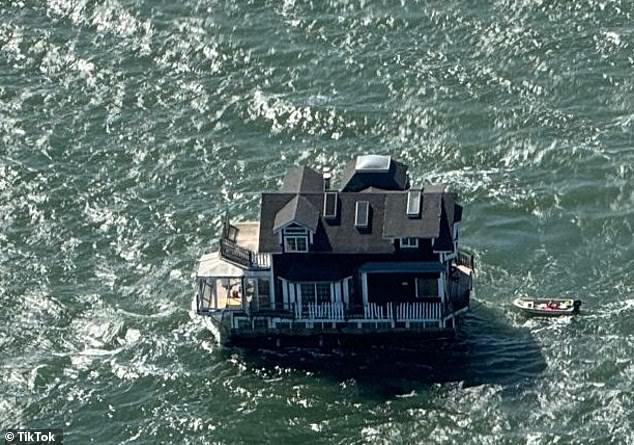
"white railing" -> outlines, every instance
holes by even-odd
[[[313,320],[345,320],[345,315],[344,304],[336,302],[334,303],[309,303],[305,304],[295,303],[295,317],[298,319]]]
[[[364,318],[370,320],[389,320],[393,319],[393,310],[392,303],[388,302],[385,308],[375,303],[369,303],[364,306]]]
[[[270,268],[271,264],[271,255],[267,253],[253,253],[251,257],[252,265],[258,268],[262,269],[266,269]]]
[[[413,303],[402,303],[397,306],[396,315],[396,321],[437,321],[441,319],[442,315],[442,308],[440,303],[420,302]]]
[[[441,303],[421,302],[404,303],[398,304],[389,302],[384,305],[379,305],[375,303],[369,303],[364,306],[364,318],[367,320],[384,320],[407,321],[439,321],[442,317],[442,308]]]

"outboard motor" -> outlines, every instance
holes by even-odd
[[[577,313],[579,312],[582,301],[580,300],[575,300],[573,304],[574,308],[574,312]]]

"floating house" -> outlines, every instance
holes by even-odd
[[[217,251],[202,256],[197,274],[196,309],[221,343],[249,345],[280,345],[330,342],[398,340],[452,336],[458,325],[459,315],[468,310],[474,270],[473,256],[458,249],[462,208],[456,201],[456,194],[448,191],[444,185],[410,186],[406,165],[388,156],[366,155],[357,157],[346,165],[336,188],[332,186],[330,177],[307,167],[292,168],[286,175],[279,191],[261,193],[260,221],[232,222],[226,218]]]

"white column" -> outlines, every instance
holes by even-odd
[[[295,283],[291,282],[289,282],[289,303],[293,303],[296,302],[296,290]]]
[[[289,303],[289,299],[288,284],[287,280],[281,279],[282,283],[283,301],[283,307],[286,309],[290,308]]]
[[[445,272],[441,272],[439,277],[438,280],[438,289],[439,295],[441,299],[441,302],[445,303]]]
[[[301,287],[300,284],[297,283],[292,285],[295,287],[295,300],[298,306],[301,307],[302,303]]]
[[[343,280],[343,300],[346,305],[349,305],[349,282],[350,278],[347,278]]]
[[[273,269],[273,255],[271,255],[271,264],[270,268],[269,285],[270,289],[269,290],[270,304],[272,309],[276,308],[275,307],[275,288],[276,290],[275,281],[275,277]]]
[[[362,292],[363,304],[366,305],[368,304],[368,290],[367,273],[363,272],[362,275]]]
[[[342,300],[342,296],[341,291],[342,281],[339,281],[332,284],[331,285],[331,290],[334,290],[334,294],[333,292],[334,298],[333,302],[340,303]]]

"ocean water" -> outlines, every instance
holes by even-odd
[[[627,0],[372,1],[368,0],[282,1],[0,0],[0,427],[62,427],[67,444],[331,443],[344,444],[633,444],[634,438],[634,2]],[[360,352],[219,350],[190,308],[197,258],[214,247],[225,210],[238,219],[257,218],[259,191],[276,188],[288,166],[305,163],[339,173],[345,161],[361,153],[387,153],[408,163],[414,182],[444,182],[459,193],[465,209],[461,243],[477,254],[477,290],[472,309],[455,344]],[[572,319],[528,320],[512,311],[509,302],[517,296],[572,296],[584,300],[583,315]]]

